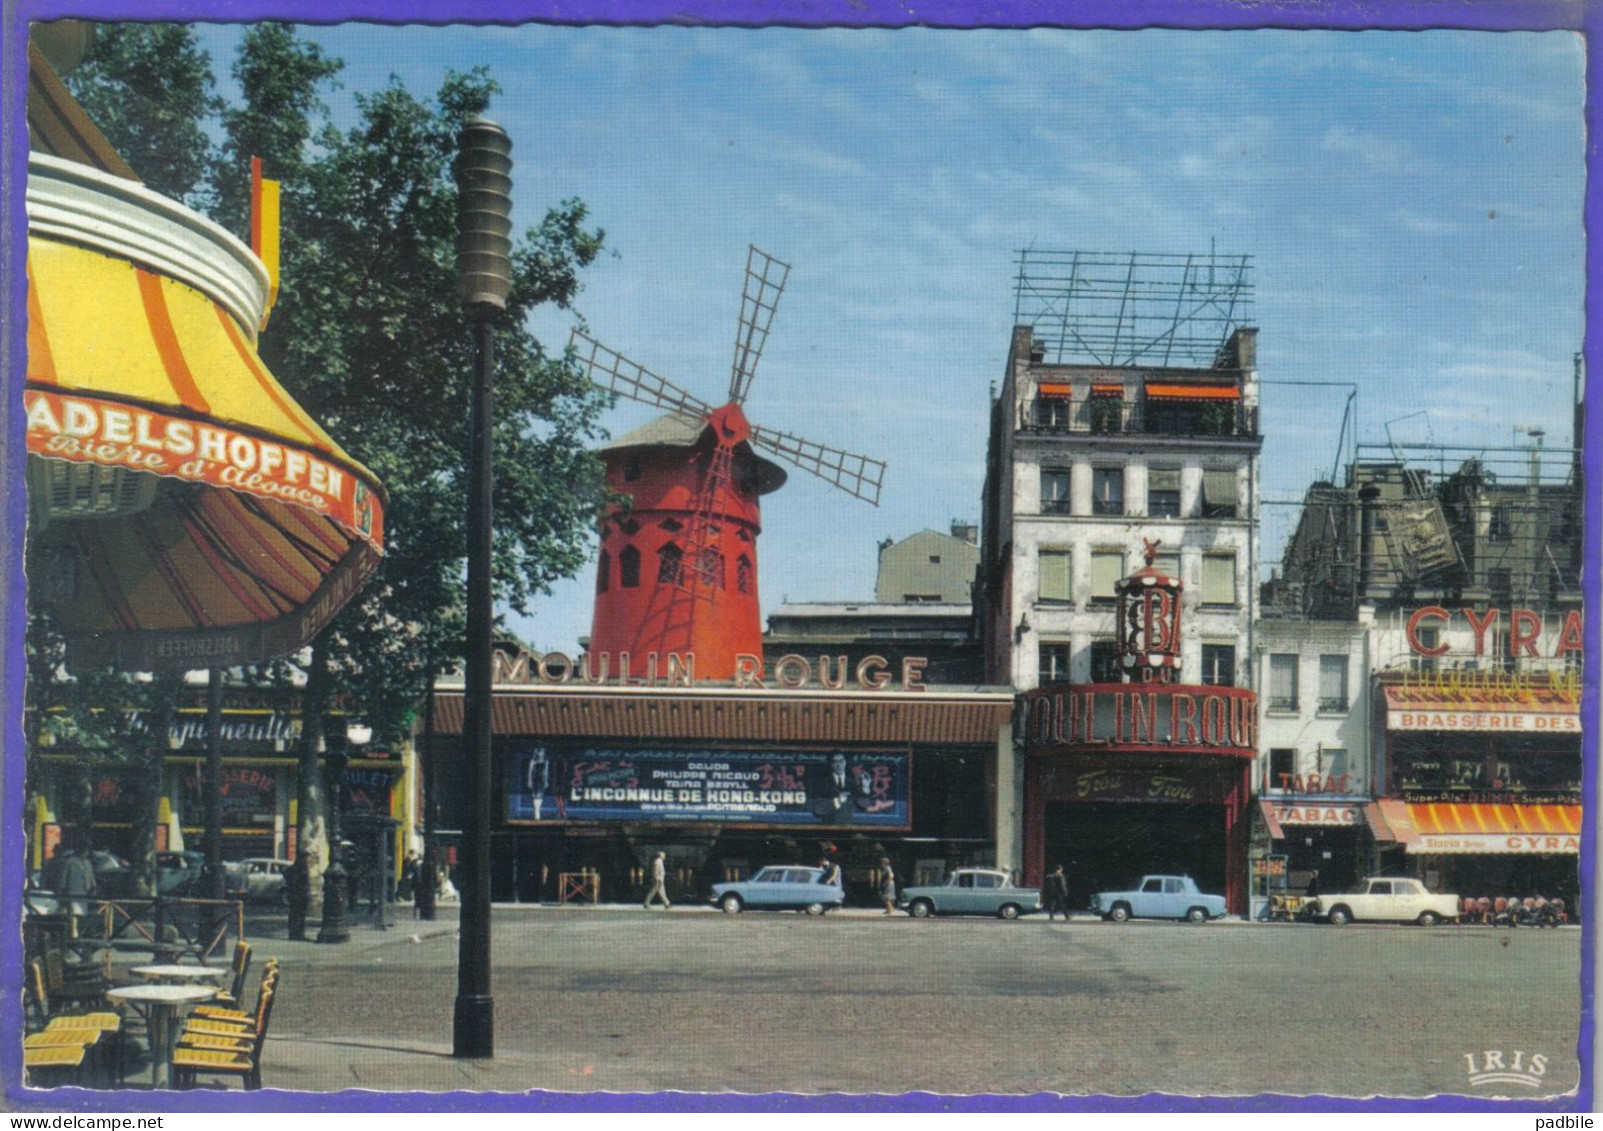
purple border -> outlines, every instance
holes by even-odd
[[[782,19],[762,0],[450,0],[448,18],[433,0],[216,0],[15,0],[0,17],[0,100],[7,129],[0,164],[6,223],[0,234],[7,328],[26,326],[24,195],[28,139],[22,106],[26,87],[26,28],[29,20],[67,17],[232,21],[278,18],[309,24],[349,21],[439,23],[665,24],[726,26],[1196,28],[1575,30],[1587,32],[1587,74],[1598,74],[1603,58],[1593,35],[1603,24],[1598,5],[1579,0],[1281,0],[1082,0],[1044,5],[1036,0],[927,0],[913,9],[890,0],[805,0],[785,6]],[[480,1111],[883,1112],[1169,1111],[1586,1112],[1594,1109],[1595,919],[1589,915],[1583,930],[1579,1094],[1558,1103],[1477,1100],[1472,1097],[1362,1101],[1267,1094],[1241,1098],[1001,1096],[798,1096],[437,1093],[227,1093],[166,1094],[158,1104],[145,1092],[52,1092],[48,1101],[21,1088],[21,1044],[3,1036],[22,1032],[20,932],[0,929],[0,1076],[12,1110],[89,1111]],[[24,612],[21,538],[10,537],[0,564],[6,595],[0,618],[5,635],[3,745],[6,761],[0,829],[0,924],[20,923],[24,846],[21,782]],[[1598,533],[1603,527],[1597,438],[1603,437],[1603,404],[1588,396],[1585,413],[1586,451],[1584,602],[1593,613],[1600,607]],[[4,398],[0,450],[7,493],[4,530],[21,531],[25,522],[21,398]],[[1595,743],[1599,706],[1600,617],[1585,621],[1586,677],[1582,701],[1583,743]],[[1594,184],[1599,171],[1597,96],[1589,83],[1586,98],[1587,232],[1603,217]],[[1589,806],[1580,862],[1582,892],[1595,892],[1596,809]],[[20,389],[25,365],[18,333],[0,335],[5,378]],[[1603,373],[1603,357],[1589,332],[1585,344],[1586,371]],[[1584,759],[1583,797],[1597,796],[1596,758]],[[1592,240],[1586,258],[1589,280],[1603,265],[1603,250]],[[1588,286],[1588,323],[1603,313]]]

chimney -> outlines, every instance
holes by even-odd
[[[978,526],[971,522],[952,520],[950,527],[951,536],[971,545],[977,545]]]

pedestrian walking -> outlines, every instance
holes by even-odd
[[[649,910],[654,900],[660,897],[665,911],[671,909],[671,903],[666,892],[665,884],[666,876],[665,852],[659,850],[653,858],[651,866],[652,887],[644,902],[644,908]]]
[[[881,858],[879,865],[881,872],[879,895],[885,907],[884,914],[889,915],[894,914],[896,897],[896,882],[895,875],[888,858]]]
[[[1068,896],[1067,883],[1061,863],[1047,877],[1043,886],[1043,895],[1050,922],[1059,912],[1063,914],[1066,922],[1068,918]]]
[[[821,858],[820,865],[822,872],[818,882],[825,885],[840,886],[842,875],[840,866],[826,854]]]
[[[61,863],[56,894],[64,898],[72,915],[85,915],[88,911],[88,899],[96,894],[96,882],[92,862],[87,853],[79,851],[76,847],[68,847],[63,850],[65,855]]]

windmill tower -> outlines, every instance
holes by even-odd
[[[743,410],[790,267],[752,246],[749,251],[727,403],[716,409],[575,329],[570,344],[593,383],[618,395],[667,410],[669,414],[612,442],[602,451],[609,488],[632,498],[632,505],[608,516],[603,526],[589,655],[592,678],[619,678],[626,664],[630,678],[668,674],[671,664],[694,655],[694,678],[725,681],[735,675],[737,654],[761,655],[761,620],[758,596],[756,541],[761,529],[759,498],[784,484],[786,473],[759,450],[812,473],[852,495],[877,505],[885,464],[749,423]]]

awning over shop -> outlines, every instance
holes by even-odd
[[[1387,728],[1394,731],[1466,731],[1525,734],[1580,734],[1579,699],[1561,690],[1544,687],[1513,689],[1467,687],[1449,692],[1439,688],[1424,689],[1405,686],[1386,686]]]
[[[1275,805],[1264,799],[1259,799],[1259,811],[1271,839],[1284,839],[1284,831],[1277,814]]]
[[[1153,399],[1187,400],[1194,401],[1236,401],[1240,399],[1240,389],[1234,385],[1208,385],[1149,383],[1144,387],[1147,397]]]
[[[1580,805],[1548,804],[1411,803],[1388,799],[1383,803],[1385,816],[1395,839],[1411,854],[1579,854],[1582,812]]]
[[[383,547],[384,495],[375,477],[347,454],[295,403],[265,368],[241,319],[249,308],[219,284],[216,297],[122,257],[38,236],[52,222],[54,197],[30,185],[27,364],[24,397],[32,506],[29,573],[37,598],[51,602],[78,655],[132,669],[215,666],[260,660],[294,651],[316,634],[374,572]],[[58,162],[46,170],[66,180],[90,174],[63,172]],[[134,186],[121,193],[161,199]]]

